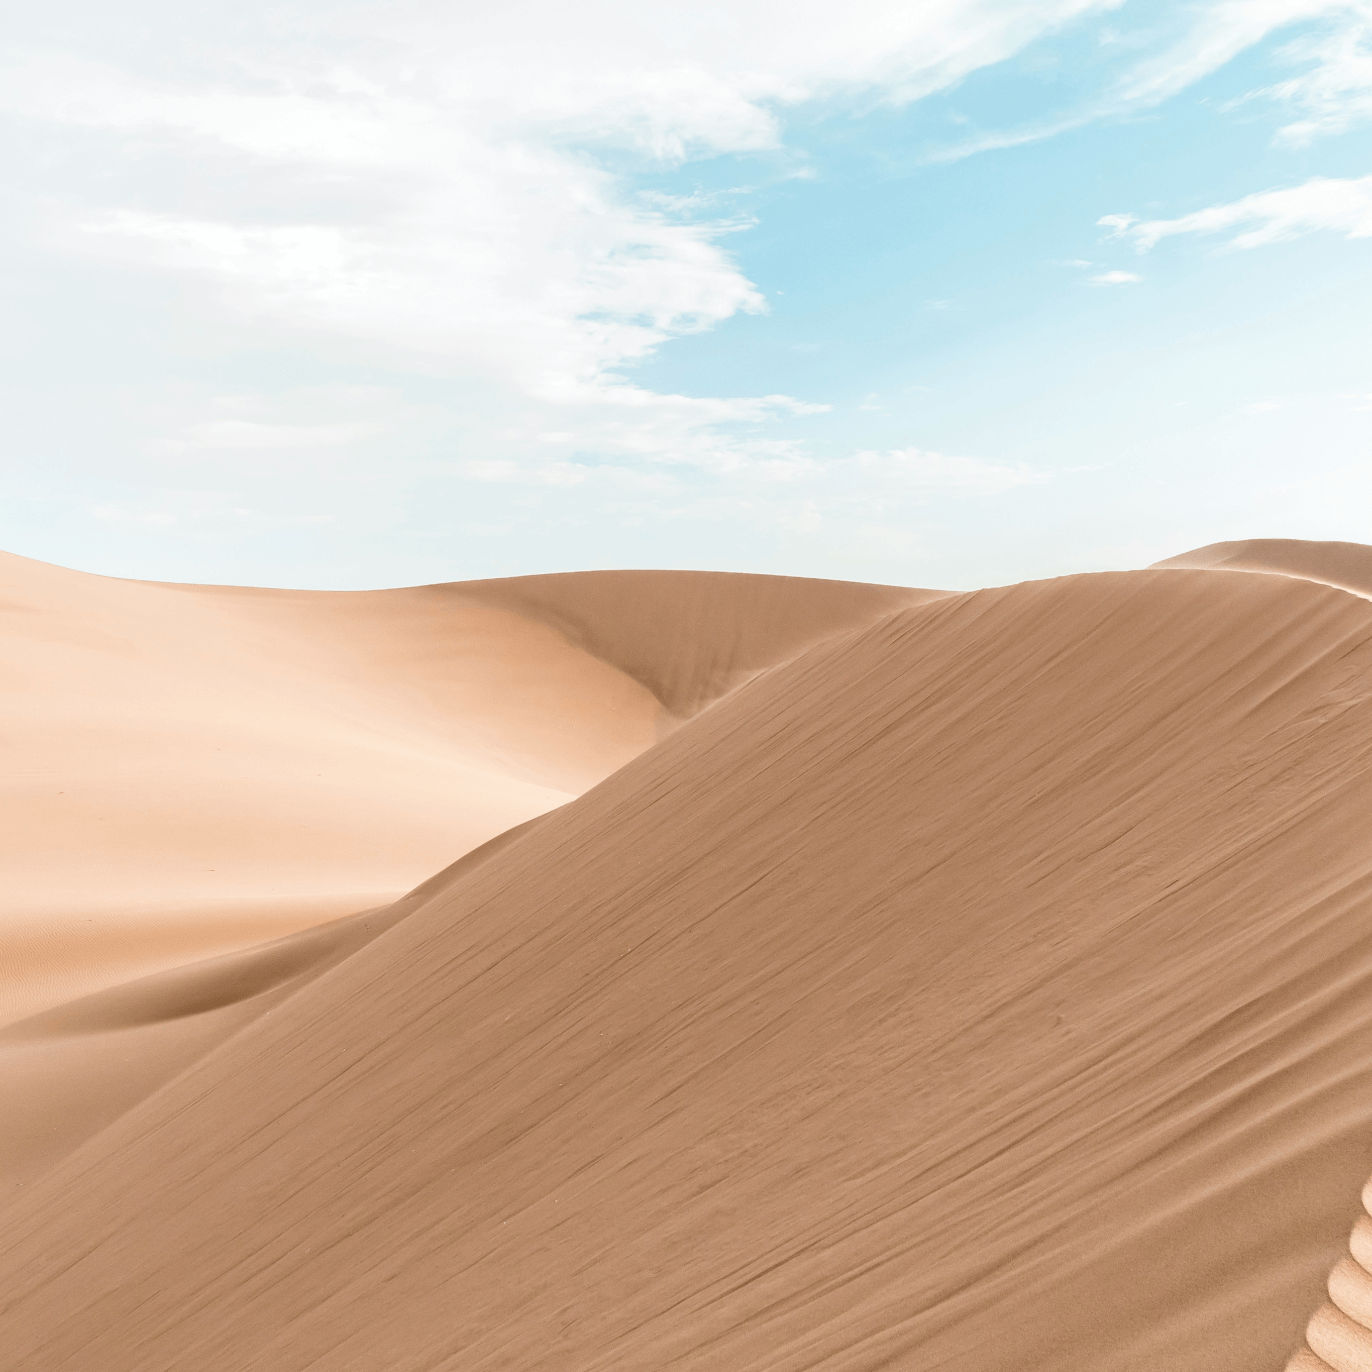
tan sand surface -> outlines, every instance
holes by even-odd
[[[529,578],[363,593],[316,593],[149,584],[97,577],[0,554],[0,698],[5,766],[0,779],[0,1025],[121,980],[289,932],[387,901],[485,840],[580,793],[645,748],[719,687],[838,628],[934,593],[759,577],[744,595],[722,593],[730,577],[685,573],[616,573]],[[613,626],[635,618],[674,638],[676,656],[662,701],[633,658],[616,660]],[[726,604],[729,633],[711,635],[714,605]],[[737,644],[750,615],[766,629]],[[577,617],[576,588],[586,581],[586,606]]]
[[[939,593],[786,578],[667,572],[573,574],[362,593],[311,593],[149,584],[97,577],[0,554],[0,690],[3,694],[5,767],[0,782],[0,1094],[9,1105],[0,1124],[0,1179],[21,1178],[59,1156],[265,1007],[264,992],[243,990],[243,966],[277,966],[280,950],[216,957],[384,904],[466,851],[589,788],[722,691],[834,631]],[[177,988],[208,982],[228,987],[217,1007],[179,1008]],[[291,958],[324,959],[334,933],[285,941]]]
[[[769,671],[763,650],[636,657],[607,630],[562,625],[568,606],[523,590],[524,616],[656,694],[674,723],[715,699],[594,787],[424,884],[397,906],[228,959],[99,993],[12,1028],[5,1050],[34,1052],[85,1037],[186,1032],[190,1049],[130,1048],[156,1066],[137,1089],[94,1110],[13,1194],[0,1225],[0,1333],[14,1372],[173,1369],[598,1369],[929,1369],[1220,1372],[1282,1367],[1305,1331],[1328,1367],[1362,1369],[1357,1278],[1342,1261],[1372,1142],[1372,603],[1308,578],[1175,569],[1066,578],[939,599],[828,638]]]
[[[1270,539],[1257,539],[1212,544],[1154,564],[1158,568],[1184,568],[1244,571],[1294,576],[1345,589],[1364,596],[1372,596],[1372,547],[1355,543]]]

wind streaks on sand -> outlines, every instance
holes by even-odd
[[[428,882],[322,955],[277,950],[235,971],[253,994],[211,1005],[226,978],[206,971],[156,992],[188,1022],[258,1000],[230,1032],[20,1188],[0,1231],[0,1325],[15,1372],[293,1369],[825,1372],[973,1367],[980,1372],[1234,1372],[1281,1368],[1336,1275],[1293,1368],[1354,1367],[1334,1346],[1362,1318],[1357,1245],[1340,1261],[1372,1143],[1372,603],[1308,578],[1172,568],[1063,578],[900,606],[710,676],[713,693],[674,697],[695,714],[583,794]],[[628,674],[663,703],[669,689],[642,664]],[[115,1015],[118,996],[58,1016]]]
[[[0,1076],[0,1184],[12,1186],[53,1161],[397,913],[375,910],[455,858],[582,792],[733,686],[830,634],[945,593],[793,578],[684,572],[578,573],[348,594],[166,585],[97,577],[0,554],[0,688],[5,754],[0,786]]]

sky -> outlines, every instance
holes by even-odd
[[[665,2],[358,3],[53,0],[9,19],[0,62],[0,147],[10,210],[0,221],[0,549],[93,572],[150,579],[347,589],[604,567],[708,568],[960,588],[1145,564],[1220,539],[1279,537],[1372,541],[1372,0],[921,0]]]

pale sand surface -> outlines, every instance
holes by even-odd
[[[456,857],[587,789],[723,691],[828,634],[939,593],[798,579],[670,572],[574,574],[363,593],[311,593],[139,583],[92,576],[0,555],[0,669],[6,765],[0,783],[0,1092],[8,1106],[0,1123],[0,1179],[19,1180],[58,1157],[266,1006],[261,994],[241,991],[243,956],[190,965],[385,904]],[[169,988],[228,981],[225,1005],[176,1010]],[[332,934],[289,944],[322,958]],[[44,1014],[73,1001],[81,1013]],[[276,952],[245,955],[276,966]]]
[[[1266,544],[1258,566],[1100,574],[977,592],[903,609],[856,600],[849,633],[838,613],[779,642],[722,609],[680,622],[727,636],[678,659],[657,615],[578,608],[571,578],[461,590],[465,602],[511,614],[616,670],[661,708],[607,779],[427,881],[398,904],[258,948],[98,992],[12,1026],[0,1046],[51,1127],[21,1139],[0,1238],[0,1333],[15,1370],[224,1369],[925,1369],[1244,1372],[1289,1364],[1302,1372],[1372,1369],[1371,1243],[1348,1237],[1372,1150],[1372,603],[1334,587],[1319,548]],[[761,593],[738,578],[701,588],[717,602]]]
[[[934,593],[753,577],[747,593],[727,592],[730,577],[692,573],[586,574],[360,593],[319,593],[160,585],[101,578],[0,554],[0,684],[6,765],[0,779],[0,1025],[120,980],[262,940],[387,901],[481,842],[582,792],[634,756],[720,689],[824,634]],[[657,677],[644,673],[636,643],[678,629]]]

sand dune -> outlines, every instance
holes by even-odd
[[[309,593],[160,585],[95,577],[8,556],[1,560],[7,765],[0,797],[6,880],[0,912],[0,1027],[0,1091],[12,1106],[0,1128],[0,1179],[19,1178],[60,1155],[269,1004],[243,980],[286,958],[318,963],[345,924],[238,957],[227,953],[383,904],[463,853],[586,790],[729,687],[829,634],[939,593],[798,579],[667,572],[571,574],[365,593]],[[221,986],[224,1005],[175,1008],[185,987]]]
[[[683,572],[524,578],[370,593],[309,593],[163,585],[94,577],[6,555],[0,561],[0,612],[7,764],[0,790],[5,887],[0,915],[0,1024],[130,977],[249,944],[386,902],[486,839],[568,800],[628,761],[720,688],[832,631],[935,593],[783,578],[749,578],[747,593],[727,593],[728,577]],[[672,638],[674,655],[661,683],[614,636],[619,625]]]
[[[14,1369],[715,1369],[1237,1369],[1281,1368],[1331,1291],[1292,1367],[1360,1367],[1358,1276],[1340,1259],[1372,1159],[1372,844],[1372,603],[1299,574],[1245,577],[1177,568],[1066,578],[900,606],[879,596],[794,629],[747,578],[701,588],[721,607],[699,612],[700,650],[600,600],[613,586],[588,581],[584,607],[571,581],[439,590],[537,629],[617,675],[636,734],[604,729],[599,784],[427,882],[397,905],[232,958],[95,994],[11,1029],[7,1052],[176,1030],[198,1036],[188,1050],[129,1049],[153,1067],[137,1088],[91,1112],[8,1202],[0,1245],[0,1324]],[[543,771],[503,733],[504,779],[570,790],[574,738]]]
[[[1212,544],[1154,564],[1158,568],[1182,568],[1245,571],[1293,576],[1348,590],[1360,595],[1372,596],[1372,547],[1344,542],[1315,542],[1296,540],[1260,539]]]
[[[409,896],[382,908],[331,921],[269,942],[108,987],[0,1029],[0,1094],[8,1106],[0,1132],[0,1185],[10,1190],[41,1172],[223,1040],[313,978],[344,959],[409,913],[431,888],[427,882]],[[480,846],[434,880],[449,880],[485,860],[524,831],[529,820]]]

